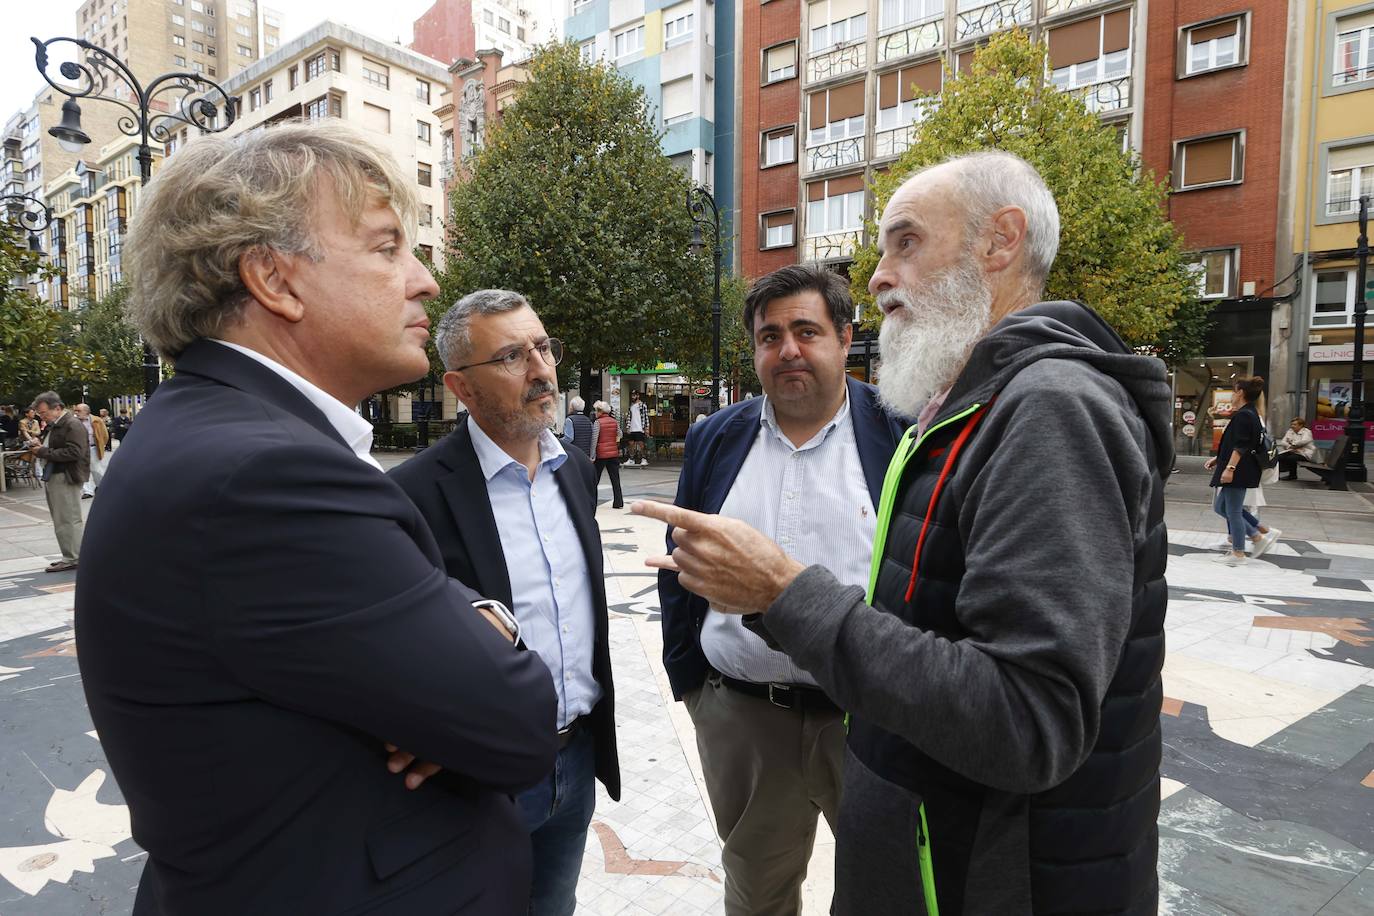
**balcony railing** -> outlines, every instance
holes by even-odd
[[[851,230],[805,237],[803,248],[803,260],[814,261],[837,260],[851,257],[860,243],[860,230]]]
[[[908,56],[943,46],[943,19],[938,19],[917,24],[878,37],[876,57],[879,63]]]
[[[1033,0],[994,0],[994,2],[956,13],[955,39],[959,41],[1001,30],[1018,23],[1029,23],[1033,13]]]
[[[863,70],[867,67],[866,41],[861,40],[851,44],[831,49],[809,57],[806,63],[806,80],[808,84]]]
[[[455,164],[453,159],[444,159],[439,162],[439,177],[441,181],[445,182],[454,180],[455,174]]]
[[[1082,99],[1089,110],[1099,114],[1113,112],[1130,107],[1131,102],[1130,91],[1130,76],[1124,76],[1119,78],[1068,90]]]
[[[807,172],[816,172],[858,163],[864,161],[864,146],[862,137],[854,137],[828,143],[806,149]]]
[[[1044,0],[1044,10],[1041,18],[1046,18],[1081,8],[1104,3],[1109,0]]]
[[[893,129],[876,131],[874,139],[874,160],[898,156],[908,148],[914,140],[915,124],[908,124]]]

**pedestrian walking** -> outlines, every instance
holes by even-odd
[[[80,504],[82,489],[90,474],[90,450],[85,427],[73,413],[65,409],[57,392],[49,391],[39,395],[30,407],[48,426],[45,444],[34,436],[25,441],[31,458],[44,461],[42,473],[46,499],[62,558],[48,565],[44,572],[59,572],[77,568],[83,540],[84,526]]]
[[[596,415],[594,452],[597,485],[604,470],[609,475],[613,492],[612,508],[623,508],[623,499],[620,476],[619,441],[621,437],[620,427],[612,417],[610,405],[603,401],[596,401],[593,406]]]
[[[574,396],[569,402],[569,412],[564,422],[563,437],[570,442],[591,460],[595,458],[594,452],[596,428],[594,422],[585,415],[585,400],[579,396]]]
[[[646,449],[649,420],[647,405],[642,401],[638,391],[632,391],[630,404],[626,417],[626,435],[628,442],[628,466],[647,466]]]
[[[1295,417],[1290,421],[1290,426],[1280,441],[1277,462],[1280,469],[1286,472],[1283,480],[1298,480],[1297,467],[1300,461],[1314,461],[1317,451],[1313,436],[1304,419],[1300,417]]]
[[[900,185],[883,210],[871,290],[882,313],[880,394],[891,409],[918,421],[900,443],[886,474],[867,592],[843,582],[821,564],[805,566],[743,521],[658,503],[636,503],[634,511],[674,525],[675,550],[648,565],[677,571],[680,584],[723,610],[754,614],[782,649],[850,716],[843,790],[836,835],[834,916],[893,916],[917,913],[1153,913],[1157,908],[1161,679],[1168,551],[1163,495],[1172,453],[1170,385],[1163,362],[1135,354],[1095,312],[1076,302],[1038,302],[1057,250],[1060,219],[1053,197],[1031,165],[1010,153],[981,151],[923,169]]]
[[[1243,566],[1247,561],[1245,541],[1258,539],[1256,556],[1267,550],[1278,537],[1274,532],[1264,535],[1258,530],[1258,520],[1244,509],[1246,490],[1259,486],[1261,469],[1253,451],[1259,447],[1263,426],[1256,404],[1264,391],[1263,377],[1255,376],[1236,380],[1234,393],[1241,406],[1231,412],[1216,455],[1205,461],[1204,468],[1214,471],[1210,486],[1215,487],[1214,511],[1226,520],[1231,547],[1214,559],[1228,566]],[[1258,546],[1267,538],[1262,550]]]
[[[73,409],[76,415],[86,429],[89,437],[90,447],[90,476],[82,490],[82,499],[93,498],[106,470],[108,456],[109,434],[104,422],[100,417],[92,415],[90,408],[86,403],[79,403]]]
[[[121,409],[119,415],[111,423],[111,435],[112,439],[121,446],[125,436],[130,428],[131,421],[127,409]]]

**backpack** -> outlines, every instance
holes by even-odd
[[[1260,434],[1257,443],[1253,449],[1253,455],[1258,464],[1261,471],[1268,470],[1276,466],[1279,448],[1276,441],[1268,429],[1261,424]]]

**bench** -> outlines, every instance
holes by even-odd
[[[1343,491],[1348,490],[1345,467],[1350,437],[1341,434],[1328,450],[1324,461],[1320,462],[1299,459],[1295,467],[1306,468],[1318,476],[1330,489]]]

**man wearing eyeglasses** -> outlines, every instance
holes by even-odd
[[[390,472],[426,518],[440,546],[449,576],[512,607],[526,645],[540,655],[552,674],[557,697],[558,754],[554,771],[516,799],[531,836],[535,863],[530,912],[539,916],[571,916],[598,778],[614,800],[620,793],[600,535],[595,521],[596,483],[591,459],[577,450],[565,450],[550,430],[557,388],[555,367],[562,358],[562,342],[550,338],[525,297],[509,290],[481,290],[461,298],[440,321],[436,343],[447,370],[443,381],[470,413],[447,438]]]

